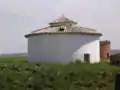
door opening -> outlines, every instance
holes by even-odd
[[[107,58],[109,58],[110,57],[108,52],[107,54]]]
[[[84,55],[84,61],[86,62],[90,62],[90,54],[86,53]]]

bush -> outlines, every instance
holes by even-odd
[[[105,90],[115,90],[113,89],[114,87],[115,75],[120,69],[120,68],[103,63],[99,64],[92,64],[92,65],[87,63],[83,64],[84,63],[65,64],[67,65],[55,64],[42,64],[36,63],[38,64],[32,63],[1,63],[0,66],[0,90],[94,90],[98,89]]]

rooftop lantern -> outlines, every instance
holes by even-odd
[[[49,25],[55,27],[53,26],[57,26],[68,25],[74,25],[78,23],[74,21],[67,18],[63,15],[61,17],[49,23]]]

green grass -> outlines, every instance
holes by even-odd
[[[28,58],[22,57],[13,57],[9,58],[0,58],[0,63],[23,63],[28,62],[27,59]]]
[[[120,68],[116,66],[112,66],[108,64],[105,62],[103,62],[99,64],[78,63],[60,64],[56,64],[30,63],[24,58],[6,58],[8,59],[3,58],[5,59],[0,59],[0,90],[27,90],[28,88],[32,88],[28,90],[98,90],[114,90],[114,86],[115,78],[116,73],[120,71]]]

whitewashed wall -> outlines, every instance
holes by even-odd
[[[91,63],[98,62],[100,61],[100,57],[99,42],[99,36],[89,35],[77,35],[73,34],[69,35],[61,35],[55,34],[57,35],[45,35],[33,36],[28,38],[28,54],[29,60],[34,61],[51,62],[69,62],[71,60],[79,59],[83,61],[84,61],[84,53],[90,53],[90,61]]]

